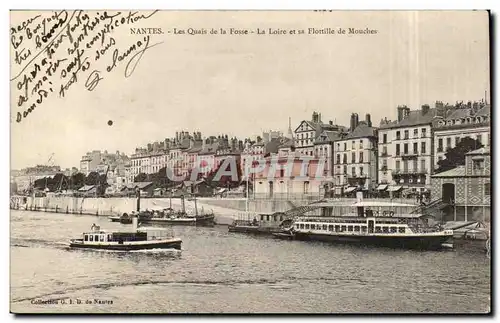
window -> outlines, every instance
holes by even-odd
[[[360,230],[360,226],[355,226],[354,229],[355,232],[359,232]]]
[[[363,226],[362,225],[361,230],[363,233],[367,232],[367,227],[365,226]]]
[[[387,142],[387,135],[385,132],[383,135],[383,143],[386,144]]]
[[[457,146],[458,145],[460,141],[460,137],[455,137],[455,146]]]
[[[406,142],[404,145],[404,154],[408,154],[408,145]]]
[[[316,229],[316,228],[315,224],[311,224],[311,228],[312,230]]]
[[[352,167],[351,171],[352,175],[352,177],[355,177],[356,173],[355,169],[357,168],[353,167]]]
[[[476,139],[480,142],[478,143],[482,143],[482,135],[480,134],[476,136]]]
[[[344,143],[344,151],[348,150],[347,149],[347,143]]]
[[[261,221],[264,221],[264,215],[261,215]]]
[[[400,169],[400,162],[398,159],[395,164],[397,166],[395,167],[398,172]]]
[[[104,242],[104,235],[100,235],[100,241],[103,242]]]
[[[97,242],[99,241],[99,235],[95,235],[94,241]]]
[[[84,235],[84,241],[88,241],[88,235]]]
[[[400,140],[401,138],[401,136],[400,131],[397,131],[396,134],[396,140]]]
[[[363,158],[364,160],[363,156],[364,158],[363,153],[364,152],[360,152],[359,155],[359,162],[362,163],[363,163]]]
[[[89,241],[93,241],[93,237],[95,236],[91,235],[89,237]]]
[[[382,156],[387,156],[387,146],[383,146],[382,151]]]
[[[108,241],[112,241],[112,234],[108,234],[108,238],[107,239]]]
[[[340,232],[340,225],[335,225],[335,230],[336,232]]]
[[[309,183],[307,180],[305,183],[304,181],[304,193],[306,194],[308,193]]]
[[[346,231],[346,227],[344,224],[342,227],[341,225],[341,230],[342,232]]]
[[[395,227],[391,227],[390,230],[391,233],[396,233],[397,232],[397,228]]]
[[[352,141],[351,145],[351,149],[355,149],[355,141]]]
[[[418,161],[419,160],[415,159],[413,161],[413,171],[416,172],[418,171]]]
[[[484,169],[484,159],[473,159],[473,172],[482,172]]]
[[[399,233],[405,233],[405,227],[399,227]]]
[[[382,231],[381,232],[381,227],[380,226],[376,226],[375,228],[375,232],[377,233],[381,233]]]
[[[443,152],[443,140],[444,139],[440,138],[438,140],[438,149],[437,147],[438,152]]]
[[[347,164],[347,154],[344,153],[343,158],[343,163],[346,164]]]
[[[491,194],[491,183],[485,183],[484,186],[484,195],[486,196],[490,196]]]
[[[413,152],[414,154],[418,154],[418,143],[413,143]]]
[[[270,221],[270,215],[266,215],[266,221]]]
[[[413,138],[417,138],[418,136],[418,129],[414,129],[413,134]]]
[[[337,164],[340,164],[340,154],[337,154]]]
[[[322,227],[322,229],[326,231],[327,230],[327,226],[325,223]]]
[[[421,131],[421,137],[424,138],[426,137],[426,128],[422,128]]]
[[[351,232],[353,231],[353,226],[351,225],[349,226],[348,227],[348,231]]]
[[[388,233],[389,231],[389,227],[385,226],[383,228],[383,233]]]
[[[421,145],[421,154],[426,154],[426,142],[422,142]]]
[[[405,130],[404,133],[404,139],[409,139],[409,130]]]
[[[305,224],[305,229],[310,229],[310,225],[309,224]]]
[[[363,176],[364,175],[364,171],[362,165],[360,168],[360,176]]]
[[[399,156],[400,154],[400,144],[396,144],[396,156]]]
[[[328,228],[329,231],[333,231],[334,230],[334,226],[333,225],[329,225]]]
[[[356,163],[356,156],[355,152],[352,152],[351,159],[351,163]]]
[[[447,138],[446,139],[446,148],[447,150],[451,148],[451,138],[449,137]]]
[[[421,170],[422,172],[426,172],[426,162],[423,158],[421,161]]]
[[[363,142],[362,138],[359,142],[359,148],[362,149],[363,149]]]
[[[403,163],[403,170],[406,174],[408,171],[408,160],[404,160]]]

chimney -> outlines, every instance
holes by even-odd
[[[372,127],[371,115],[370,114],[366,114],[365,118],[366,124],[369,126],[367,127]]]
[[[354,130],[355,126],[355,115],[353,112],[351,115],[350,122],[350,126],[349,130],[352,132]]]
[[[436,111],[436,116],[439,116],[444,117],[446,108],[444,105],[442,101],[436,101],[435,105]]]
[[[333,121],[331,119],[329,122],[329,125],[333,125]]]
[[[426,104],[425,104],[421,106],[421,109],[422,115],[426,115],[429,111],[430,110],[430,106]]]
[[[355,125],[354,130],[359,124],[359,116],[356,112],[355,114]]]
[[[318,122],[322,123],[320,122],[322,122],[321,117],[321,113],[319,113],[318,120]]]
[[[404,106],[398,106],[397,109],[398,122],[401,122],[403,120],[404,116]]]
[[[312,122],[317,123],[318,121],[318,119],[319,117],[317,112],[313,112],[312,117]]]

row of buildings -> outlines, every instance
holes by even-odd
[[[203,137],[200,132],[177,131],[175,137],[153,142],[144,147],[138,148],[130,156],[118,151],[114,153],[91,151],[82,156],[79,171],[86,175],[92,172],[107,173],[108,183],[118,189],[134,181],[138,174],[154,174],[166,167],[180,179],[186,179],[194,169],[205,176],[217,168],[228,158],[233,158],[242,171],[251,167],[255,162],[264,160],[269,164],[273,159],[283,162],[291,157],[298,159],[306,156],[310,159],[305,173],[312,179],[298,183],[293,179],[301,174],[301,165],[293,166],[291,172],[276,169],[271,179],[268,175],[273,170],[270,166],[259,173],[252,175],[253,193],[268,196],[299,194],[322,194],[326,189],[336,195],[345,195],[360,189],[371,191],[389,191],[396,192],[407,189],[424,193],[432,188],[431,177],[435,172],[439,161],[444,158],[447,150],[454,147],[465,137],[477,139],[486,147],[490,147],[490,131],[491,119],[490,105],[482,101],[451,104],[436,101],[434,106],[424,105],[412,111],[406,106],[397,106],[397,120],[382,119],[378,126],[373,125],[370,114],[361,117],[356,113],[352,113],[347,127],[330,121],[323,122],[321,113],[314,112],[310,120],[303,120],[293,127],[289,118],[288,132],[268,131],[254,139],[240,139],[224,135]]]
[[[174,176],[185,178],[195,169],[205,176],[222,164],[225,159],[233,158],[242,170],[252,166],[255,161],[278,159],[283,161],[291,156],[298,158],[308,156],[311,160],[306,171],[311,180],[304,183],[294,183],[294,178],[300,175],[300,167],[294,167],[290,173],[277,170],[272,179],[268,178],[270,168],[258,174],[253,175],[254,193],[270,196],[280,194],[319,194],[327,189],[337,195],[344,195],[359,189],[370,191],[389,191],[396,192],[407,189],[418,192],[426,192],[432,188],[431,178],[448,149],[455,147],[462,138],[469,137],[479,140],[485,147],[490,147],[491,105],[481,101],[477,102],[457,103],[453,105],[435,102],[434,106],[424,105],[414,111],[406,106],[397,106],[397,120],[382,119],[377,127],[373,124],[369,113],[362,118],[356,113],[352,113],[348,126],[338,125],[331,121],[323,122],[321,114],[314,111],[310,120],[303,120],[293,128],[290,120],[287,134],[271,130],[254,139],[246,138],[242,140],[224,135],[204,137],[198,132],[179,131],[174,137],[151,143],[145,147],[139,148],[129,157],[117,152],[112,159],[107,153],[93,152],[87,153],[82,159],[80,167],[82,172],[101,171],[112,160],[108,178],[115,178],[114,182],[121,186],[133,182],[135,177],[141,173],[152,174],[165,167],[171,170]],[[318,169],[321,169],[322,177],[317,179]]]

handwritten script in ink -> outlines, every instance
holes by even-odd
[[[79,82],[89,91],[95,90],[101,81],[105,81],[107,73],[117,73],[121,70],[125,77],[131,77],[146,51],[162,42],[152,40],[150,35],[142,35],[131,40],[117,40],[113,36],[118,29],[125,29],[138,25],[151,17],[156,13],[92,11],[63,11],[37,13],[10,29],[10,43],[12,54],[11,71],[11,87],[15,94],[15,104],[18,109],[14,116],[17,122],[21,122],[37,109],[41,107],[51,97],[65,97]]]

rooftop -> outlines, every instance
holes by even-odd
[[[432,175],[432,177],[438,177],[436,178],[443,177],[462,177],[466,176],[466,171],[465,166],[459,166],[450,170],[439,173]]]

